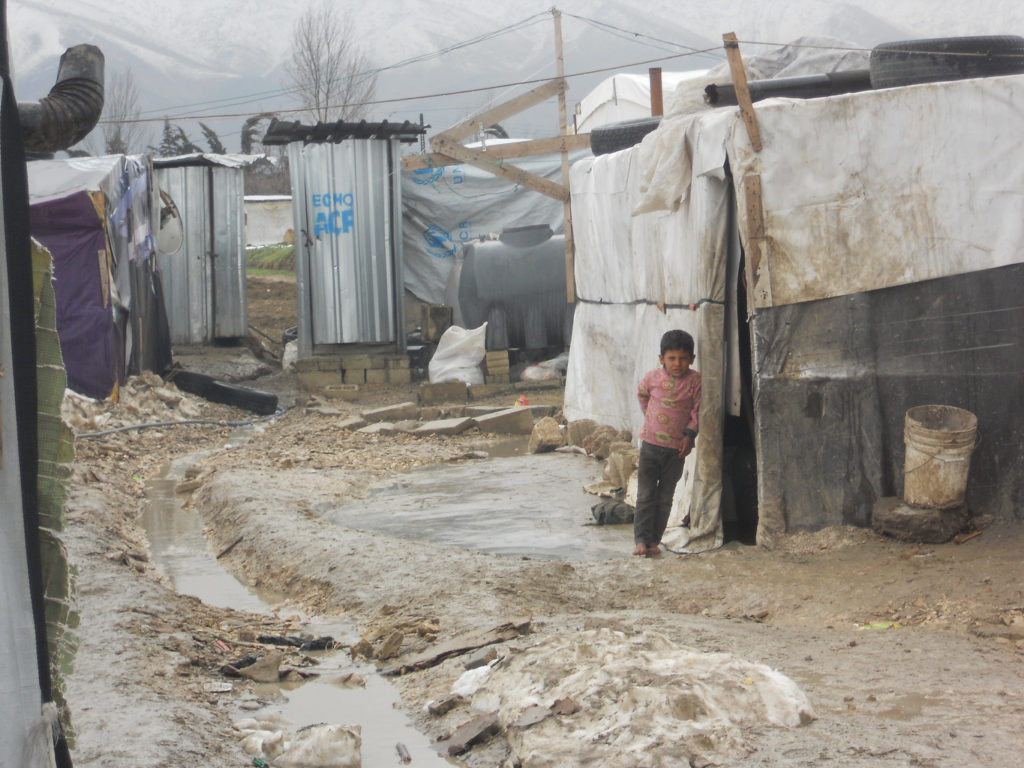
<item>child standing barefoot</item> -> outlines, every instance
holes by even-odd
[[[640,434],[641,442],[638,470],[638,488],[634,521],[635,555],[651,556],[660,554],[659,545],[668,521],[675,488],[682,473],[685,457],[691,452],[698,429],[698,413],[701,395],[701,378],[699,372],[690,368],[694,360],[694,341],[691,335],[681,330],[670,330],[662,336],[659,356],[660,368],[653,369],[643,376],[638,385],[637,396],[645,418]]]

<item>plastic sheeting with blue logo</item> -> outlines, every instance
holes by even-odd
[[[561,202],[472,166],[462,164],[402,172],[403,246],[405,265],[405,287],[423,301],[431,303],[444,303],[446,286],[460,249],[466,245],[511,228],[533,225],[548,225],[556,234],[564,231],[563,206]],[[555,154],[515,159],[516,166],[553,181],[561,182],[561,157]],[[573,153],[572,160],[590,153]]]

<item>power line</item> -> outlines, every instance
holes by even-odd
[[[438,98],[532,85],[549,81],[552,77],[542,77],[519,81],[450,91],[372,100],[350,104],[330,105],[329,109],[337,109],[349,107],[359,107]],[[668,61],[718,51],[717,47],[676,54],[576,72],[564,75],[567,79]],[[178,116],[174,119],[205,120],[245,117],[250,117],[250,112],[230,113]],[[145,122],[163,122],[170,117],[154,117],[103,121],[99,122],[106,124]],[[279,115],[301,113],[309,110],[304,107],[279,110],[269,110]]]

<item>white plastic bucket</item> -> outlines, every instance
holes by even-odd
[[[922,508],[950,509],[964,504],[971,455],[976,445],[977,429],[977,417],[970,411],[947,405],[923,405],[910,408],[905,417],[904,501],[910,506]]]

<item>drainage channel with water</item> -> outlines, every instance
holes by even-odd
[[[365,680],[365,687],[346,688],[315,678],[299,683],[253,683],[253,690],[259,701],[270,703],[245,715],[261,720],[278,720],[293,733],[306,726],[327,723],[361,726],[363,766],[399,765],[397,745],[402,744],[415,765],[430,768],[460,764],[436,753],[427,737],[415,729],[398,707],[400,700],[397,690],[369,665],[352,662],[347,651],[309,652],[319,661],[318,674],[325,680],[338,678],[354,672]],[[203,523],[197,511],[183,508],[175,490],[184,477],[184,470],[199,457],[193,455],[174,462],[147,485],[147,501],[139,521],[149,537],[152,560],[180,593],[191,595],[210,605],[270,615],[272,606],[285,597],[261,590],[254,592],[241,584],[219,564],[203,533]],[[311,617],[307,628],[315,636],[330,635],[343,644],[357,643],[359,636],[351,624]],[[228,444],[244,442],[250,433],[245,427],[232,434]]]

